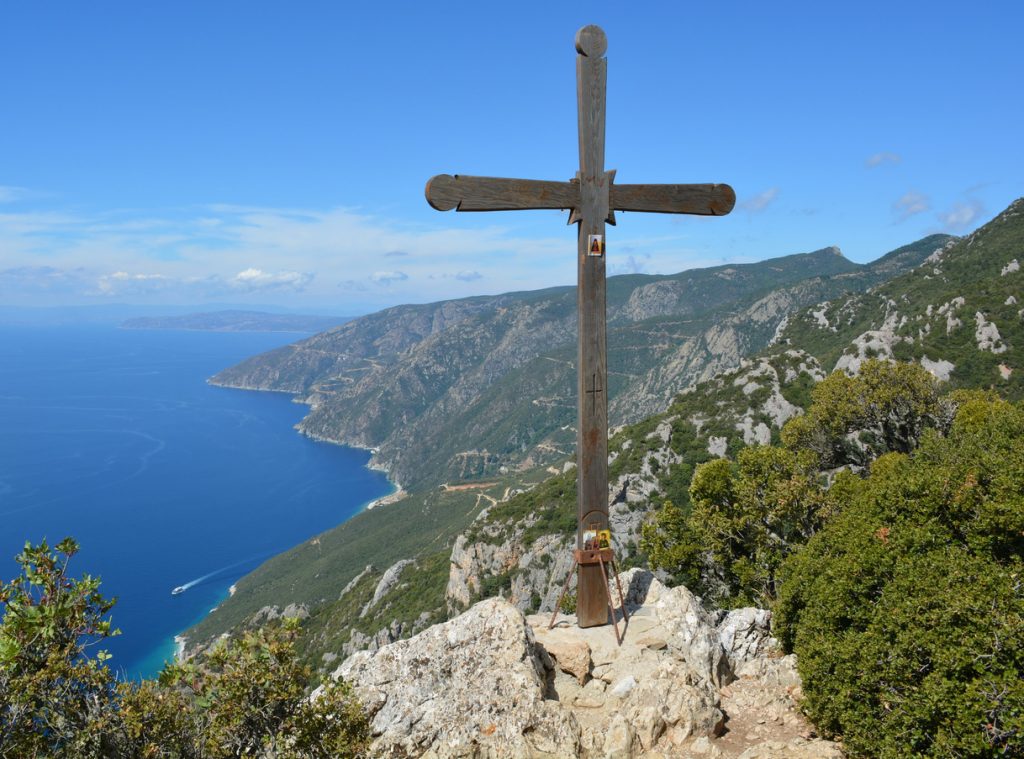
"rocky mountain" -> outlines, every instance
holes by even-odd
[[[951,387],[996,387],[1002,396],[1018,399],[1022,394],[1020,346],[1024,345],[1024,280],[1015,262],[1024,259],[1024,198],[971,235],[947,242],[916,268],[863,294],[851,294],[798,311],[786,320],[772,346],[738,367],[682,392],[665,411],[618,431],[610,440],[610,514],[613,531],[628,560],[635,552],[639,529],[650,510],[666,500],[685,507],[688,487],[694,466],[713,457],[732,456],[743,446],[776,442],[782,425],[809,405],[810,389],[832,370],[856,371],[863,360],[875,357],[917,362]],[[543,482],[534,493],[520,495],[485,510],[454,543],[446,599],[454,612],[496,588],[522,610],[552,609],[569,565],[569,550],[574,537],[575,496],[572,471]]]
[[[865,358],[880,357],[919,362],[942,380],[948,380],[953,387],[995,387],[1005,397],[1015,400],[1024,396],[1021,359],[1024,342],[1024,275],[1020,272],[1024,256],[1024,199],[1020,199],[983,227],[964,238],[947,242],[915,269],[865,293],[849,294],[803,310],[791,318],[780,339],[815,355],[825,367],[854,371]]]
[[[575,288],[562,288],[392,308],[241,363],[216,375],[211,382],[227,386],[292,392],[312,409],[298,428],[309,436],[374,449],[374,463],[408,488],[486,477],[563,460],[574,445],[576,312]],[[722,266],[667,276],[627,275],[608,279],[609,413],[613,424],[633,422],[662,409],[673,395],[689,385],[737,365],[741,358],[767,346],[786,314],[822,300],[860,292],[919,263],[950,238],[936,235],[895,251],[868,265],[851,264],[836,247],[752,264]]]

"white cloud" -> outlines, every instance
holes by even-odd
[[[906,193],[900,198],[892,204],[892,210],[897,216],[897,221],[902,222],[914,215],[924,212],[930,209],[930,202],[927,196],[912,190]]]
[[[740,208],[752,213],[756,213],[762,211],[775,201],[781,192],[778,187],[772,187],[738,204]]]
[[[236,274],[229,281],[231,285],[242,290],[249,291],[285,290],[296,292],[303,291],[315,276],[311,273],[303,273],[292,271],[266,272],[257,268],[248,268]]]
[[[882,151],[874,154],[865,160],[865,166],[868,168],[874,168],[886,164],[899,164],[902,160],[901,155],[891,152]]]
[[[985,212],[983,206],[979,201],[973,200],[967,203],[956,203],[948,210],[937,214],[945,229],[951,231],[963,230],[972,227]]]
[[[130,273],[123,271],[117,271],[98,278],[97,285],[99,292],[106,295],[113,294],[138,293],[150,292],[161,289],[168,284],[168,278],[159,274]]]
[[[377,271],[370,275],[370,280],[381,285],[387,285],[408,280],[409,276],[405,272],[399,271]]]
[[[421,302],[481,294],[485,285],[503,290],[524,290],[576,282],[575,229],[553,224],[551,236],[532,237],[505,227],[447,222],[440,217],[432,224],[399,222],[342,208],[322,210],[220,206],[142,212],[126,210],[89,214],[37,209],[0,213],[0,244],[5,270],[0,272],[0,291],[8,303],[54,304],[92,302],[120,296],[145,296],[148,302],[185,304],[216,300],[244,303],[286,302],[293,293],[301,291],[307,304],[327,304],[357,312],[402,302]],[[684,234],[616,238],[617,259],[633,255],[614,270],[677,271],[703,255],[690,247]]]

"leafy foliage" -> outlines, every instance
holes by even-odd
[[[0,584],[0,602],[5,610],[0,629],[0,756],[32,756],[54,754],[89,756],[103,751],[110,722],[116,718],[114,678],[105,662],[110,656],[101,650],[91,659],[85,649],[117,633],[106,616],[115,603],[100,596],[98,579],[86,576],[77,581],[67,575],[68,562],[78,551],[78,544],[66,538],[51,551],[46,541],[37,546],[27,545],[16,558],[22,574],[9,583]]]
[[[817,455],[819,467],[827,469],[847,465],[864,467],[884,452],[894,451],[906,453],[915,448],[925,428],[938,426],[942,422],[937,380],[920,365],[874,360],[865,361],[856,377],[841,371],[834,372],[811,390],[812,403],[808,413],[787,423],[781,434],[783,444],[791,450],[810,450]]]
[[[258,756],[303,759],[359,756],[368,745],[369,729],[366,717],[347,682],[331,680],[311,700],[306,693],[311,671],[299,663],[294,646],[299,627],[296,620],[245,635],[241,640],[220,643],[202,662],[168,665],[157,682],[117,683],[105,662],[110,658],[103,650],[90,657],[89,647],[115,633],[107,616],[115,602],[102,597],[96,577],[70,578],[67,564],[79,548],[73,540],[65,539],[52,552],[47,544],[26,547],[17,559],[23,570],[18,578],[0,586],[4,614],[0,627],[0,757],[153,757],[208,758]]]
[[[851,491],[843,510],[783,566],[775,632],[798,657],[809,714],[821,729],[841,736],[855,755],[890,757],[914,756],[971,757],[1022,755],[1024,748],[1024,408],[975,393],[959,395],[959,410],[947,437],[929,431],[913,455],[890,453],[875,461],[869,478]]]
[[[726,606],[771,603],[777,595],[779,566],[793,551],[807,542],[857,486],[849,472],[840,473],[830,484],[820,471],[850,464],[861,469],[884,452],[913,450],[925,428],[939,426],[944,406],[940,403],[935,379],[921,367],[873,360],[865,362],[858,377],[836,371],[811,390],[812,403],[806,415],[793,418],[781,429],[782,446],[763,446],[741,449],[734,464],[727,459],[717,459],[698,465],[690,482],[688,512],[666,503],[643,528],[641,547],[647,552],[652,566],[667,572],[716,603]]]
[[[744,448],[735,464],[725,459],[714,460],[697,467],[690,489],[691,512],[686,516],[669,501],[643,529],[642,544],[653,566],[665,569],[711,600],[725,606],[765,605],[776,597],[777,571],[783,560],[812,536],[835,508],[835,500],[845,488],[826,489],[815,468],[813,455],[771,446]]]

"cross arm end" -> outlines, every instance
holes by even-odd
[[[459,204],[459,195],[456,186],[456,178],[448,174],[439,174],[428,180],[425,189],[425,194],[428,204],[436,210],[441,211],[449,211],[457,208]]]

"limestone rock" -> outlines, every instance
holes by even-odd
[[[666,730],[673,729],[679,741],[693,735],[705,735],[719,733],[724,722],[724,715],[718,707],[716,695],[690,678],[690,673],[677,662],[666,660],[654,672],[631,690],[622,710],[631,724],[644,751],[653,748]]]
[[[678,586],[667,591],[652,605],[658,621],[666,630],[668,647],[690,665],[697,674],[717,686],[727,683],[732,676],[728,658],[721,643],[712,617],[703,607],[697,597],[684,586]]]
[[[554,660],[558,668],[576,678],[579,684],[583,685],[590,674],[591,664],[591,648],[585,640],[581,640],[576,636],[565,634],[563,630],[552,630],[552,635],[547,638],[544,643],[544,648]]]
[[[603,745],[604,759],[632,759],[634,752],[635,735],[631,725],[622,714],[616,714],[611,721]]]
[[[623,588],[627,608],[634,609],[645,605],[654,603],[665,594],[668,590],[656,577],[652,572],[638,568],[633,568],[622,573],[619,578]]]
[[[395,563],[384,572],[376,587],[372,598],[362,609],[360,613],[360,617],[365,617],[369,610],[379,602],[383,596],[387,594],[398,582],[404,569],[408,566],[416,563],[412,560],[404,559]]]
[[[735,671],[743,664],[757,657],[779,649],[778,643],[770,634],[771,611],[749,607],[729,611],[717,625],[718,638],[728,658],[731,668]]]
[[[500,599],[490,599],[477,604],[457,618],[428,629],[413,637],[384,647],[375,653],[360,652],[347,659],[334,673],[352,682],[370,715],[373,740],[371,752],[376,756],[395,757],[429,755],[439,757],[472,756],[539,756],[576,757],[579,749],[579,727],[573,715],[559,708],[557,701],[545,701],[550,660],[541,652],[520,611]]]

